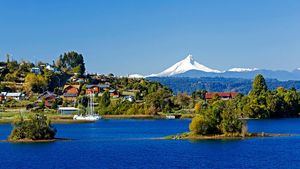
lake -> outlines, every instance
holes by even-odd
[[[225,168],[300,168],[300,136],[264,138],[255,138],[239,140],[205,140],[199,141],[177,140],[157,140],[152,139],[169,135],[184,132],[188,130],[189,120],[102,120],[96,123],[82,124],[59,124],[55,125],[58,131],[57,137],[70,138],[75,139],[71,141],[60,141],[52,143],[22,144],[0,143],[0,168],[8,169],[13,168],[19,169],[26,168],[32,169],[49,168],[92,168],[156,168]],[[279,120],[253,120],[248,122],[249,131],[254,132],[287,133],[294,134],[300,134],[300,119],[281,119]],[[11,129],[11,125],[0,125],[0,139],[6,139],[9,134]]]

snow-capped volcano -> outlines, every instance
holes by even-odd
[[[296,69],[292,72],[288,71],[273,70],[253,68],[245,68],[239,67],[228,69],[230,70],[222,71],[210,68],[199,63],[193,59],[192,55],[188,55],[186,58],[181,61],[178,62],[172,66],[160,73],[156,74],[152,74],[148,76],[145,76],[145,78],[156,77],[186,77],[190,78],[209,77],[235,78],[252,79],[258,74],[262,74],[265,78],[283,80],[300,80],[300,69]]]
[[[192,55],[188,55],[186,58],[181,61],[178,62],[169,68],[160,73],[156,74],[149,75],[152,76],[160,76],[158,77],[167,76],[171,76],[184,73],[191,70],[196,70],[205,72],[216,73],[221,73],[221,71],[213,69],[212,69],[201,64],[197,62],[193,59]]]

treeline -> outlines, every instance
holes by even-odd
[[[125,96],[121,98],[111,98],[109,92],[105,91],[101,96],[95,98],[98,105],[96,108],[99,114],[105,114],[116,115],[125,114],[129,115],[142,114],[154,115],[165,110],[166,104],[165,104],[172,95],[172,91],[167,88],[159,83],[155,82],[150,82],[146,80],[142,79],[118,78],[114,78],[114,81],[112,82],[112,86],[116,86],[120,89],[120,93],[131,91],[132,100],[131,101]],[[86,102],[79,102],[79,107],[83,108],[86,107]]]
[[[168,87],[175,93],[181,93],[186,92],[190,94],[195,91],[198,90],[204,90],[214,92],[220,92],[233,91],[238,92],[244,94],[248,94],[252,88],[252,82],[254,81],[247,79],[233,78],[211,77],[193,78],[181,77],[153,77],[149,78],[146,78],[152,81],[154,81],[159,82],[164,85]],[[300,81],[279,81],[275,79],[267,79],[266,82],[269,88],[269,89],[274,90],[278,88],[279,87],[283,87],[286,89],[294,88],[298,90],[299,88],[300,90]]]
[[[120,78],[111,77],[109,81],[112,87],[118,89],[121,96],[120,98],[114,98],[110,97],[108,90],[95,98],[96,108],[99,114],[114,115],[124,115],[122,114],[131,115],[139,115],[143,114],[150,115],[156,115],[160,113],[192,113],[194,108],[194,99],[189,94],[183,93],[177,95],[173,95],[173,92],[168,88],[157,82],[151,82],[146,79],[142,79]],[[88,96],[80,96],[78,99],[78,107],[82,109],[85,113],[86,112],[85,108],[87,108]],[[129,96],[132,96],[132,100],[128,99]]]
[[[299,116],[300,110],[300,93],[294,88],[287,90],[282,87],[279,87],[275,90],[269,90],[265,80],[262,75],[257,75],[253,82],[252,89],[248,95],[243,95],[241,94],[231,100],[222,100],[216,95],[213,99],[208,101],[200,100],[195,106],[196,117],[193,119],[190,125],[190,129],[192,133],[197,134],[205,135],[210,134],[216,134],[241,133],[243,130],[243,119],[252,118],[274,118],[291,117],[295,117]]]

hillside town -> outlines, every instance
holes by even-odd
[[[97,98],[100,98],[104,93],[108,93],[109,97],[112,101],[119,102],[142,103],[143,97],[153,90],[155,90],[163,86],[156,83],[151,83],[153,88],[148,90],[147,85],[151,82],[148,82],[143,79],[135,79],[124,77],[116,77],[112,74],[107,75],[95,74],[89,74],[85,73],[85,67],[82,55],[75,52],[70,52],[60,56],[60,58],[52,64],[40,62],[36,64],[25,61],[19,62],[11,59],[8,54],[6,62],[0,62],[1,67],[0,78],[1,82],[0,87],[1,92],[0,97],[1,106],[3,111],[9,108],[19,108],[26,107],[27,111],[43,110],[47,109],[69,114],[78,112],[80,105],[86,106],[89,95],[93,95]]]

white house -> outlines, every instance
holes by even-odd
[[[79,109],[74,107],[59,107],[58,110],[59,113],[64,114],[71,114],[78,113]]]
[[[49,64],[47,64],[45,68],[50,71],[51,71],[55,73],[60,73],[60,71],[58,70],[59,69]]]
[[[23,100],[25,98],[25,94],[21,93],[11,93],[7,92],[9,93],[3,92],[2,93],[4,94],[5,100],[13,100],[11,99],[18,100]]]

